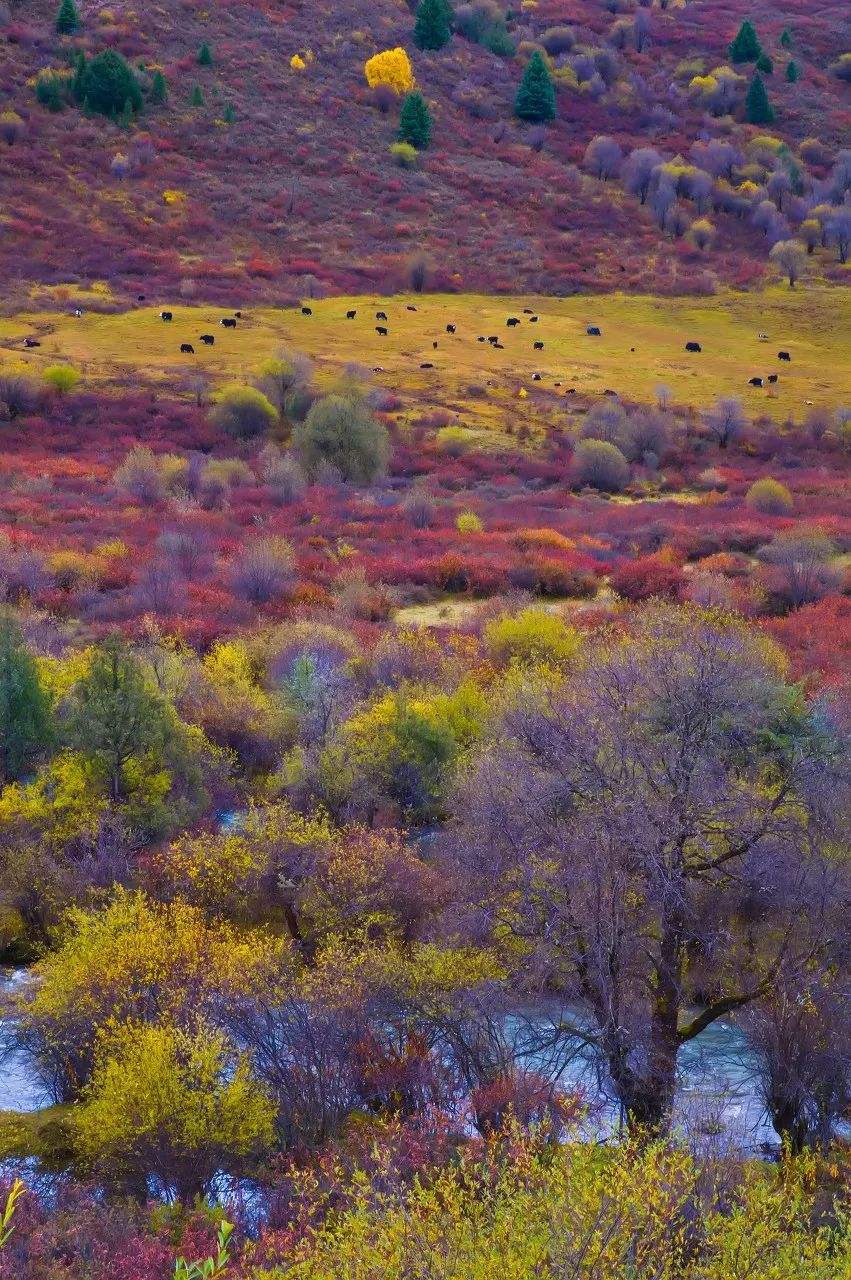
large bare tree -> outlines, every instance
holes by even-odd
[[[604,636],[590,643],[584,667],[554,692],[534,687],[514,699],[462,779],[456,801],[457,835],[452,852],[490,931],[519,945],[524,977],[577,1003],[583,1014],[554,1028],[554,1036],[582,1042],[595,1053],[631,1123],[659,1130],[669,1119],[675,1091],[678,1049],[714,1022],[766,994],[779,970],[817,953],[841,894],[838,870],[822,850],[847,795],[846,761],[825,709],[807,705],[800,690],[785,684],[778,658],[741,623],[708,611],[650,605],[627,635]]]

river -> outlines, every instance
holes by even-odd
[[[756,1061],[741,1030],[729,1021],[718,1021],[680,1051],[679,1062],[680,1076],[674,1123],[697,1145],[718,1144],[753,1154],[778,1145],[778,1137],[766,1117],[757,1093]],[[587,1055],[574,1056],[569,1062],[556,1061],[553,1055],[523,1054],[521,1059],[546,1075],[557,1075],[564,1087],[578,1087],[591,1102],[590,1123],[597,1137],[616,1131],[619,1120],[618,1110]],[[34,1111],[47,1104],[43,1090],[24,1054],[11,1049],[0,1064],[0,1110]],[[0,969],[0,998],[13,992],[29,979],[25,969]],[[545,1025],[553,1014],[543,1006],[538,1011],[524,1011],[526,1017]]]

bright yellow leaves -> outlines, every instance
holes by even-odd
[[[401,46],[376,54],[365,63],[364,72],[370,88],[374,88],[378,85],[387,85],[398,94],[408,93],[414,88],[415,81],[410,61],[407,53]]]
[[[246,1057],[234,1052],[220,1033],[204,1027],[190,1033],[171,1024],[126,1023],[106,1029],[99,1037],[95,1068],[75,1124],[81,1156],[94,1167],[105,1165],[113,1177],[116,1172],[153,1168],[165,1194],[189,1195],[204,1189],[220,1165],[272,1146],[275,1108],[250,1075]]]

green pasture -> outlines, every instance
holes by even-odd
[[[124,387],[165,383],[186,389],[191,375],[204,374],[212,384],[252,378],[263,360],[284,348],[304,353],[314,361],[318,383],[328,385],[351,365],[370,371],[375,382],[424,408],[445,409],[473,428],[503,429],[511,405],[513,425],[533,419],[573,387],[580,396],[601,396],[607,388],[635,401],[652,401],[662,383],[677,404],[704,408],[720,395],[740,395],[751,411],[782,420],[790,414],[800,417],[808,402],[837,406],[851,402],[851,290],[779,287],[760,293],[724,292],[708,299],[639,297],[626,295],[510,298],[476,295],[418,295],[341,297],[307,301],[313,313],[248,307],[236,330],[224,330],[218,321],[233,313],[214,307],[161,304],[175,314],[172,324],[159,320],[160,305],[107,315],[93,310],[75,318],[70,300],[61,311],[36,311],[0,318],[0,366],[38,370],[52,363],[69,360],[82,371],[85,382]],[[749,377],[780,374],[776,387],[751,388]],[[377,310],[388,314],[386,338],[376,333]],[[504,351],[476,340],[497,334]],[[203,332],[215,334],[215,346],[206,347],[198,340]],[[179,354],[182,341],[195,346],[195,356]],[[38,349],[24,349],[25,335],[41,341]],[[700,342],[701,354],[686,353],[687,341]],[[779,363],[778,350],[789,350],[792,363]],[[587,336],[588,325],[600,326],[601,337]],[[505,327],[509,315],[522,320],[517,328]],[[540,319],[532,324],[523,309],[531,308]],[[454,337],[445,331],[450,322],[458,328]],[[355,320],[346,320],[347,309],[358,311]],[[544,343],[543,352],[532,349],[535,339]],[[486,396],[469,389],[487,387]]]

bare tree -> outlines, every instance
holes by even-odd
[[[732,397],[722,397],[717,400],[713,408],[706,417],[706,425],[720,448],[725,449],[742,436],[747,426],[747,420],[740,399]]]
[[[794,288],[806,265],[806,250],[798,240],[781,240],[772,247],[770,254],[771,259],[783,270],[788,279],[790,288]]]
[[[638,196],[641,204],[645,204],[651,188],[654,171],[662,162],[662,156],[655,148],[647,147],[643,147],[633,150],[625,162],[622,173],[625,190],[630,194]]]
[[[843,265],[848,261],[851,244],[851,208],[840,208],[828,221],[826,225],[827,238],[829,243],[836,246],[840,261]]]
[[[619,176],[623,159],[623,155],[619,144],[609,137],[605,136],[597,136],[591,140],[586,149],[583,163],[590,173],[599,179],[606,180]]]
[[[824,933],[824,912],[830,893],[819,842],[835,840],[849,802],[845,745],[823,710],[799,706],[778,737],[768,731],[791,696],[744,624],[716,622],[703,614],[654,604],[642,611],[629,638],[592,645],[585,668],[558,694],[527,691],[508,709],[470,766],[458,790],[456,859],[485,923],[524,946],[523,982],[544,984],[581,1003],[584,1016],[564,1019],[552,1037],[583,1045],[599,1058],[631,1124],[658,1129],[667,1123],[676,1089],[678,1050],[709,1026],[768,993],[781,963],[810,955]]]

